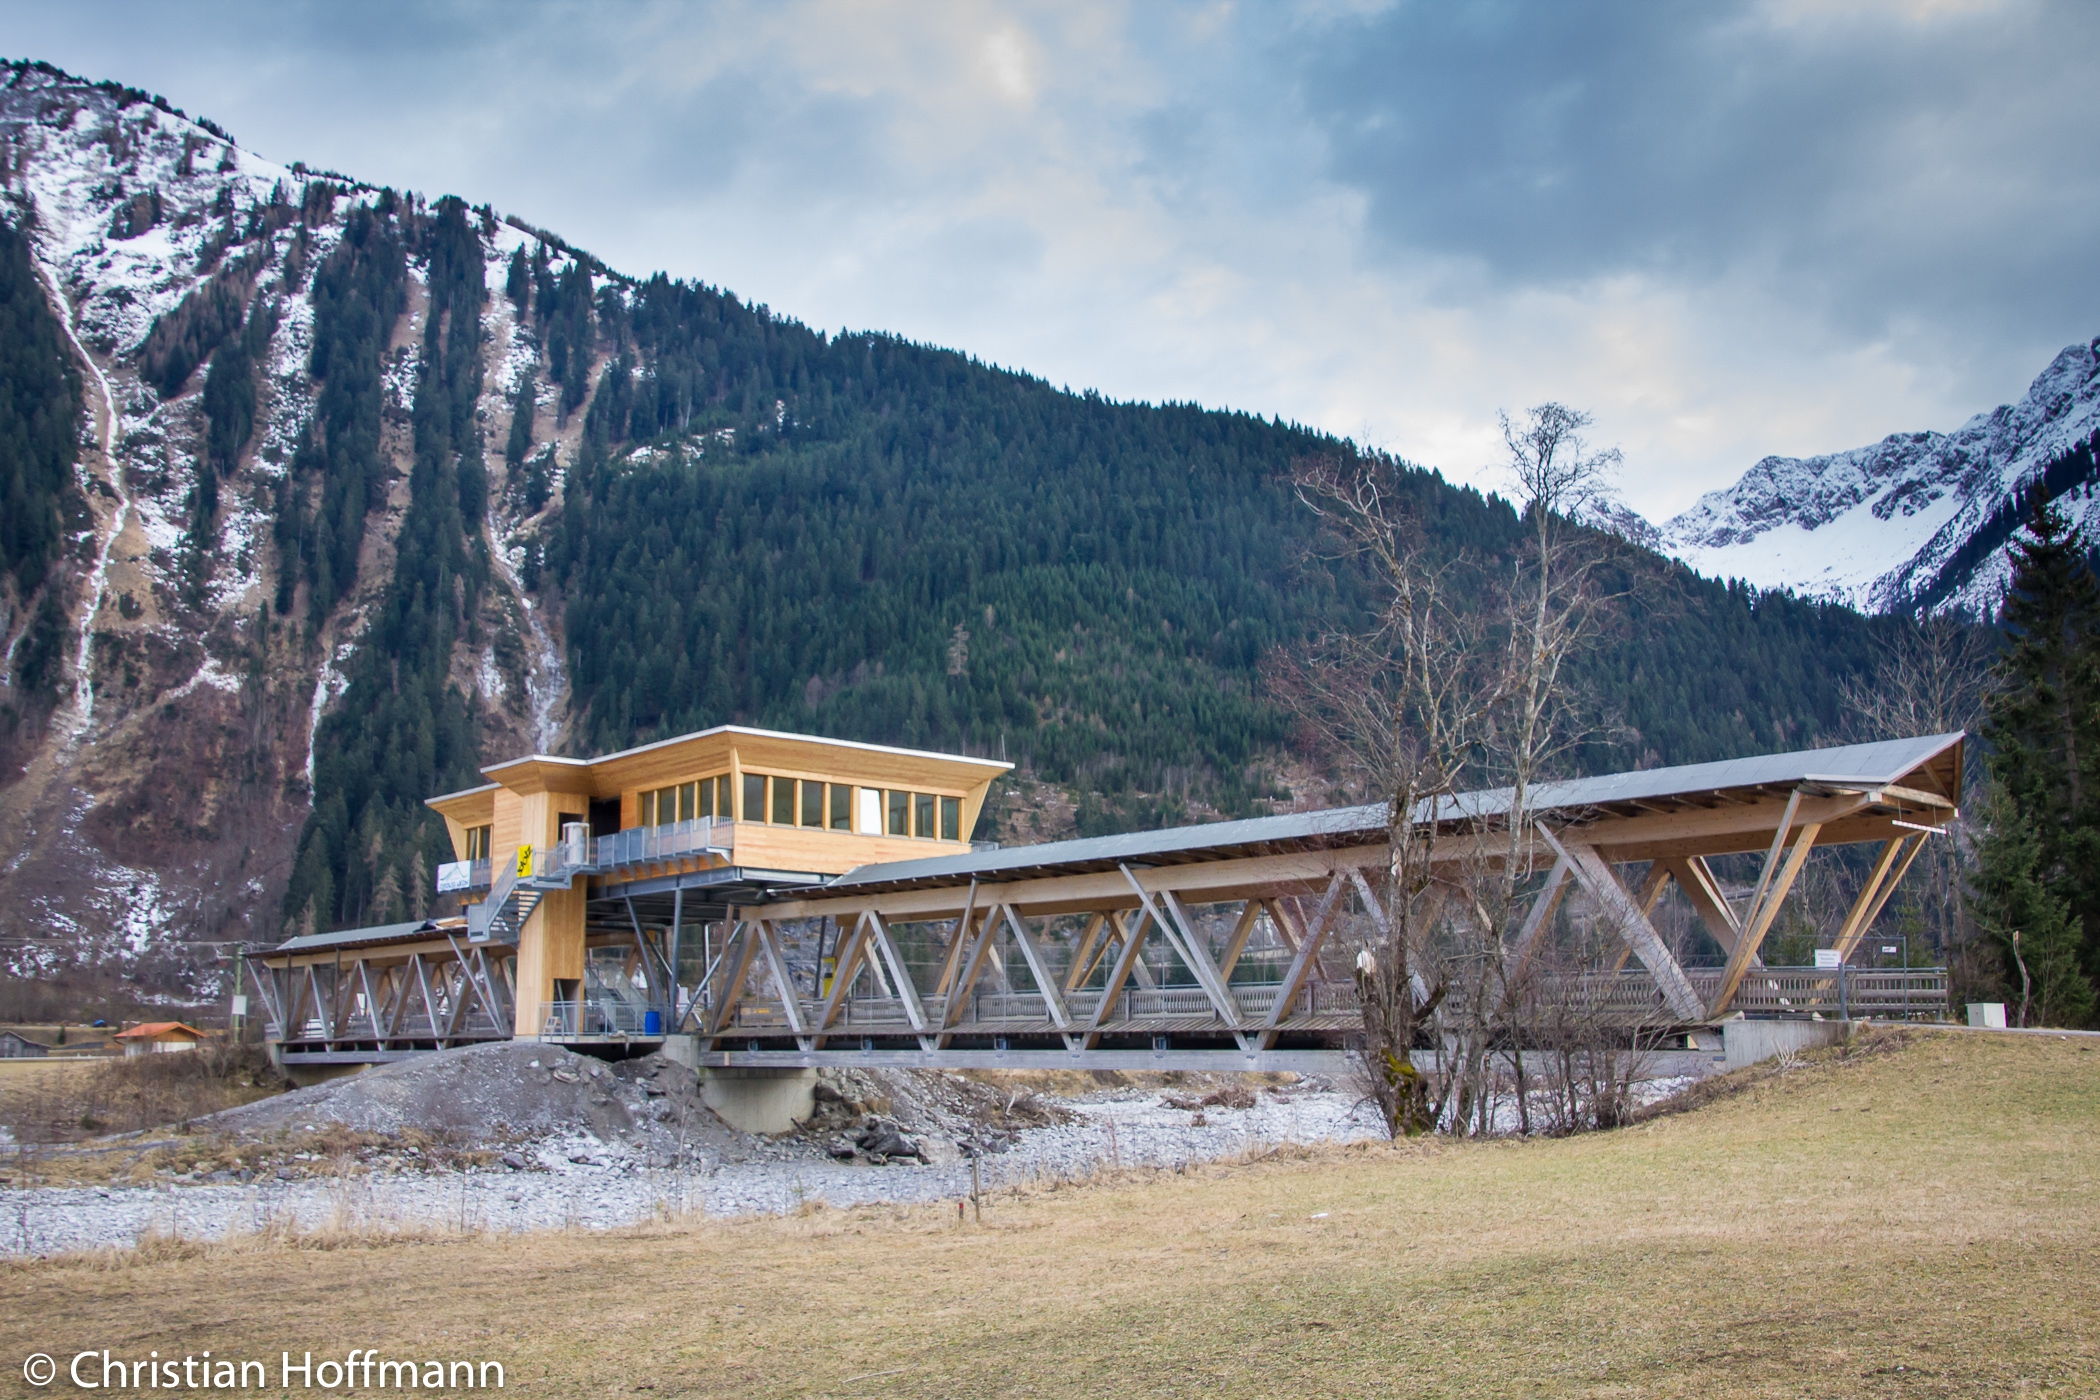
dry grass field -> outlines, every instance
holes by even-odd
[[[2100,1395],[2100,1040],[1917,1033],[1782,1070],[1764,1069],[1701,1107],[1625,1130],[1569,1140],[1345,1149],[999,1197],[977,1226],[946,1210],[819,1211],[783,1220],[664,1224],[628,1233],[382,1242],[323,1238],[148,1248],[132,1259],[82,1258],[0,1268],[0,1382],[24,1394],[17,1358],[29,1350],[276,1356],[281,1349],[501,1359],[512,1391],[549,1396],[1696,1396],[1700,1397]]]

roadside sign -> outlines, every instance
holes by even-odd
[[[1818,969],[1835,969],[1843,966],[1843,958],[1836,949],[1817,949],[1814,953],[1814,966]]]
[[[247,1012],[247,995],[239,994],[232,997],[231,1004],[231,1015],[238,1017],[245,1016]]]

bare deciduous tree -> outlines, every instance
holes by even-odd
[[[1567,517],[1599,493],[1619,454],[1591,451],[1580,436],[1588,417],[1549,403],[1502,427],[1529,539],[1502,572],[1471,560],[1434,562],[1403,502],[1401,461],[1374,452],[1304,461],[1294,473],[1298,497],[1321,518],[1327,557],[1361,569],[1374,587],[1375,609],[1362,629],[1330,632],[1273,666],[1272,680],[1310,732],[1345,767],[1348,780],[1387,805],[1391,855],[1383,895],[1363,926],[1355,966],[1365,1025],[1358,1051],[1365,1087],[1394,1134],[1435,1128],[1462,1133],[1491,1132],[1508,1063],[1520,1114],[1528,1120],[1523,1020],[1542,1004],[1530,987],[1528,948],[1511,949],[1537,852],[1532,792],[1587,734],[1570,684],[1570,664],[1598,636],[1607,599],[1595,585],[1598,558]],[[1462,792],[1504,785],[1492,810],[1460,811]],[[1434,1073],[1419,1075],[1410,1056],[1424,1030],[1436,1048]],[[1458,849],[1437,849],[1444,822],[1463,832]]]

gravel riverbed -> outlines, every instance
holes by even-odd
[[[510,1231],[556,1228],[608,1228],[696,1212],[722,1216],[786,1212],[818,1199],[832,1206],[964,1200],[972,1190],[970,1162],[947,1154],[935,1165],[835,1161],[823,1156],[737,1161],[705,1156],[683,1167],[664,1168],[620,1138],[576,1132],[541,1137],[519,1149],[527,1167],[435,1172],[394,1171],[237,1184],[202,1182],[0,1189],[0,1255],[40,1255],[129,1244],[152,1232],[203,1239],[294,1224],[301,1229],[442,1227]],[[1148,1093],[1063,1101],[1071,1121],[1017,1132],[1004,1149],[978,1157],[983,1190],[1048,1178],[1078,1178],[1112,1165],[1166,1167],[1211,1160],[1284,1143],[1343,1142],[1379,1136],[1375,1111],[1345,1093],[1309,1088],[1285,1094],[1262,1093],[1250,1108],[1206,1107],[1200,1115],[1166,1104],[1166,1094]]]

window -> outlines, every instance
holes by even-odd
[[[886,795],[887,801],[887,833],[894,836],[908,836],[910,811],[909,805],[911,793],[900,791],[888,791]]]
[[[852,786],[834,783],[830,788],[829,825],[831,829],[845,831],[851,829]]]
[[[931,794],[914,794],[914,835],[926,839],[931,839],[935,832],[935,796]]]
[[[637,800],[638,825],[645,827],[671,826],[675,823],[692,821],[696,817],[700,790],[710,784],[691,782],[640,793]]]
[[[719,819],[725,821],[733,820],[733,783],[730,775],[724,774],[714,779],[715,791],[714,815]]]
[[[716,779],[703,779],[698,784],[699,817],[711,819],[716,815],[715,793],[716,787]]]
[[[960,814],[961,802],[960,798],[943,796],[940,800],[940,838],[947,841],[960,841]]]
[[[771,779],[773,795],[770,820],[776,824],[793,825],[795,821],[795,781],[788,778],[776,777]]]
[[[746,773],[743,777],[743,797],[741,811],[741,820],[762,823],[765,819],[766,778],[761,775]]]
[[[824,798],[825,784],[805,780],[800,783],[801,796],[799,825],[820,828],[824,825],[825,811]]]
[[[470,861],[490,860],[492,827],[488,825],[466,828],[465,835],[466,859]]]

